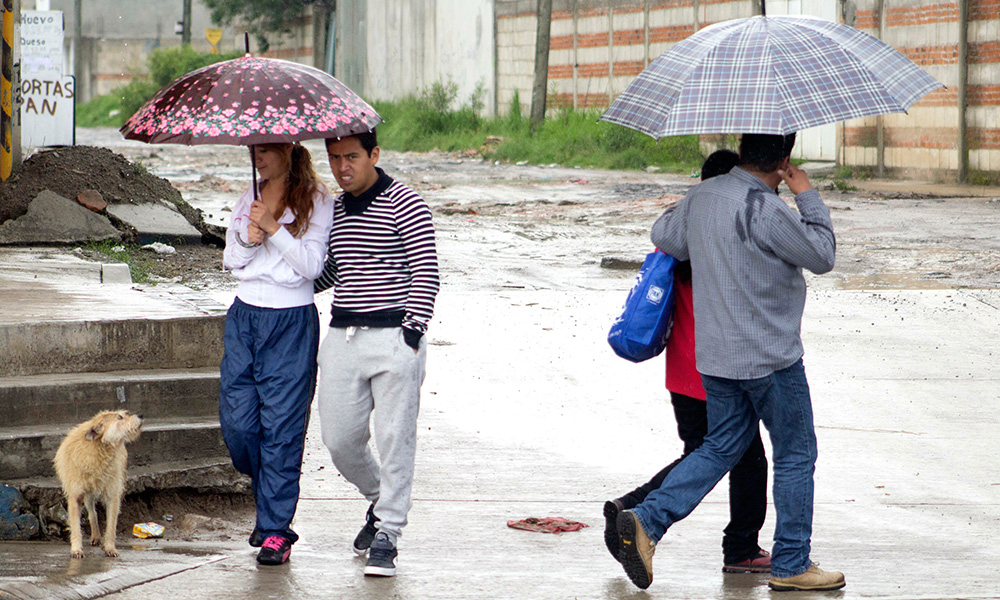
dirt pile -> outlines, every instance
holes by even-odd
[[[41,191],[48,190],[73,201],[82,192],[89,190],[97,191],[107,204],[141,204],[165,201],[175,206],[188,221],[203,234],[203,241],[219,245],[224,243],[224,232],[218,227],[205,223],[200,212],[186,203],[179,192],[166,180],[150,173],[140,164],[136,164],[106,148],[90,146],[74,146],[43,151],[31,156],[21,164],[0,188],[0,223],[20,217],[27,212],[28,206]],[[121,230],[127,241],[132,231],[111,220]]]

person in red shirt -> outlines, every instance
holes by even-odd
[[[630,509],[642,502],[648,494],[659,488],[669,471],[702,444],[708,430],[706,397],[696,365],[694,323],[690,262],[684,260],[675,269],[675,304],[672,328],[666,349],[666,387],[669,391],[678,427],[678,435],[685,444],[682,456],[661,470],[648,482],[621,497],[605,502],[603,511],[605,518],[605,542],[612,556],[619,560],[616,521],[619,512]],[[742,458],[730,472],[729,487],[730,522],[724,530],[723,545],[724,560],[723,573],[768,573],[770,569],[770,554],[758,545],[758,534],[765,520],[767,499],[767,460],[759,430]],[[728,172],[738,162],[739,154],[728,150],[718,150],[708,157],[702,167],[701,180]]]

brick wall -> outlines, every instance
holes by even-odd
[[[757,0],[554,0],[549,63],[549,94],[556,105],[577,108],[606,107],[651,60],[700,28],[716,22],[755,15]],[[905,175],[952,181],[959,166],[958,145],[959,10],[957,2],[926,0],[884,0],[885,21],[882,39],[908,57],[948,87],[923,97],[905,114],[853,120],[837,127],[838,160],[847,166],[877,167],[877,127],[880,119],[884,133],[884,166],[890,175]],[[967,107],[967,134],[970,175],[996,179],[1000,172],[1000,0],[969,0]],[[536,17],[533,0],[497,0],[497,83],[500,113],[508,112],[515,91],[519,92],[522,112],[529,114],[533,76]],[[852,0],[856,27],[878,37],[880,21],[876,0]]]
[[[923,97],[909,110],[909,115],[890,115],[882,118],[885,134],[885,168],[892,174],[925,173],[936,179],[951,180],[959,166],[959,96],[957,87],[959,78],[959,11],[957,2],[901,1],[885,1],[884,40],[915,62],[948,87]],[[982,175],[995,179],[1000,172],[1000,129],[997,124],[1000,99],[1000,0],[969,0],[968,55],[968,74],[966,90],[966,140],[969,150],[969,172],[975,177]],[[847,164],[875,167],[877,159],[877,118],[849,122],[844,129],[844,159]],[[858,3],[856,27],[877,36],[879,32],[879,17],[876,3],[871,0]]]
[[[647,2],[631,0],[554,0],[549,57],[549,93],[558,105],[579,108],[607,106],[651,60],[694,32],[698,22],[702,26],[720,21],[752,15],[756,0],[659,0]],[[536,24],[535,3],[522,0],[497,0],[497,73],[498,103],[501,114],[508,112],[515,90],[519,93],[522,113],[529,113],[534,67]]]

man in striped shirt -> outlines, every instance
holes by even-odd
[[[356,554],[368,554],[365,575],[394,576],[397,553],[396,542],[408,519],[416,443],[416,424],[426,359],[426,341],[424,337],[440,284],[431,210],[420,196],[376,167],[380,152],[374,131],[348,137],[325,140],[331,170],[343,193],[335,199],[333,222],[324,271],[314,284],[317,292],[333,288],[330,328],[319,350],[318,405],[323,439],[339,472],[371,502],[365,524],[353,543]],[[370,433],[373,429],[381,461],[375,459],[369,447]]]
[[[696,186],[654,224],[651,237],[655,246],[681,260],[691,260],[697,365],[707,394],[708,432],[704,444],[671,471],[661,486],[632,510],[620,512],[617,521],[622,563],[631,580],[644,589],[652,582],[652,558],[655,546],[672,524],[686,517],[743,455],[763,419],[772,441],[776,522],[769,586],[776,590],[837,590],[846,584],[842,573],[819,570],[810,560],[815,458],[817,449],[810,395],[803,365],[800,326],[807,292],[802,268],[821,275],[834,267],[835,239],[829,211],[804,173],[788,161],[796,136],[745,134],[741,139],[739,167]],[[795,195],[796,212],[773,192],[782,180]]]

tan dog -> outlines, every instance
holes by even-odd
[[[94,547],[102,542],[95,504],[99,500],[106,509],[106,521],[103,548],[108,557],[118,557],[115,542],[117,523],[125,483],[127,456],[125,444],[135,441],[139,436],[142,424],[142,416],[123,411],[102,411],[89,420],[73,428],[60,445],[53,462],[67,500],[71,534],[71,557],[83,558],[81,523],[81,502],[86,506],[91,531],[90,542]]]

